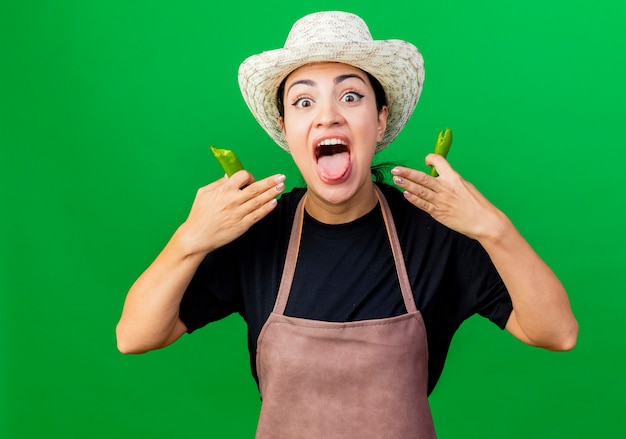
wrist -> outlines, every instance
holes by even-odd
[[[199,245],[201,241],[197,235],[197,233],[194,233],[192,228],[187,226],[187,223],[182,223],[176,230],[172,236],[168,245],[172,247],[172,249],[181,259],[196,258],[202,258],[209,253],[214,249],[208,248],[204,248]]]
[[[490,217],[488,220],[483,223],[484,226],[476,238],[484,247],[501,244],[515,229],[511,221],[503,212],[496,210]]]

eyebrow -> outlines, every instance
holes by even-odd
[[[314,81],[306,79],[301,79],[303,80],[299,80],[295,81],[288,87],[287,91],[288,93],[290,89],[296,85],[301,84],[302,84],[313,87],[317,85]]]
[[[351,74],[347,74],[341,75],[335,78],[334,81],[335,84],[338,84],[349,78],[357,78],[363,82],[365,85],[365,81],[360,75],[353,73],[349,73]]]
[[[335,78],[333,82],[336,84],[338,84],[350,78],[356,78],[360,80],[365,84],[365,81],[360,75],[353,73],[346,74],[340,75]],[[312,80],[306,79],[302,79],[293,82],[288,88],[287,93],[295,85],[301,84],[313,87],[318,85]]]

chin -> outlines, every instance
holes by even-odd
[[[352,200],[358,192],[361,185],[359,183],[352,181],[353,182],[347,181],[340,184],[326,184],[322,182],[316,182],[317,184],[310,188],[316,193],[318,197],[332,204],[341,204]]]

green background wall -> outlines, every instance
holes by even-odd
[[[375,38],[399,38],[414,42],[425,55],[427,77],[421,101],[408,126],[383,157],[421,168],[440,128],[453,127],[456,142],[449,157],[454,166],[507,214],[565,283],[581,327],[578,346],[570,353],[551,353],[527,347],[482,319],[471,318],[455,338],[444,374],[430,401],[440,438],[566,438],[615,437],[625,434],[623,414],[626,403],[623,276],[626,268],[624,220],[625,35],[626,9],[622,0],[430,1],[209,2],[205,1],[64,1],[4,0],[0,7],[0,435],[5,438],[245,438],[253,436],[260,401],[249,372],[243,323],[235,316],[210,326],[164,350],[140,356],[123,356],[116,351],[114,330],[127,289],[185,217],[197,188],[222,176],[207,146],[233,147],[257,178],[283,171],[293,186],[301,181],[289,159],[254,122],[239,93],[236,76],[239,63],[249,55],[281,46],[294,19],[322,8],[354,11],[366,19]]]

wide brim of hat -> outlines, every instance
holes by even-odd
[[[289,147],[278,123],[279,115],[276,100],[276,93],[281,82],[294,70],[305,65],[318,62],[337,62],[351,65],[369,73],[380,82],[385,92],[389,111],[386,131],[381,141],[377,145],[377,152],[389,145],[397,136],[411,116],[421,93],[424,79],[423,59],[416,47],[407,42],[399,40],[380,40],[367,42],[316,43],[267,51],[248,58],[240,65],[238,79],[243,98],[255,118],[275,142],[288,152]]]

